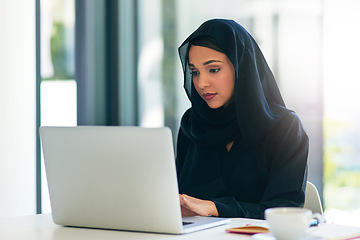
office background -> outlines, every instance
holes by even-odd
[[[358,27],[360,4],[357,0],[208,0],[111,0],[107,1],[91,0],[0,0],[0,216],[16,216],[50,211],[46,182],[37,129],[41,125],[136,125],[152,127],[167,125],[176,135],[182,113],[190,106],[182,87],[182,75],[176,49],[182,41],[205,20],[211,18],[232,18],[241,24],[255,37],[275,75],[287,106],[299,114],[310,136],[309,179],[319,188],[323,201],[327,218],[342,222],[360,219],[360,136],[359,125],[360,119],[358,93],[360,89],[360,78],[357,73],[360,50],[360,31]]]

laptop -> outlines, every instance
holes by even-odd
[[[57,225],[148,232],[178,234],[187,233],[228,223],[230,219],[214,217],[181,217],[172,135],[169,128],[114,127],[107,126],[80,126],[76,127],[41,127],[40,132],[49,190],[53,221]]]

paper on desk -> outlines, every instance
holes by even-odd
[[[358,227],[347,226],[334,224],[322,224],[317,227],[311,228],[310,227],[309,235],[323,238],[326,240],[345,240],[356,239],[360,239],[360,228]]]

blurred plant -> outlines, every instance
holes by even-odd
[[[67,54],[66,41],[66,29],[63,23],[59,21],[54,21],[50,43],[51,47],[51,58],[54,70],[54,75],[50,78],[45,80],[54,79],[74,79],[73,75],[69,69],[67,63],[68,58]]]
[[[324,118],[324,186],[325,206],[332,208],[341,208],[345,209],[358,208],[360,203],[356,200],[360,187],[360,169],[356,169],[350,160],[356,158],[355,151],[356,147],[349,137],[354,130],[354,125],[350,122],[326,118]]]

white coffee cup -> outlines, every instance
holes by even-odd
[[[278,240],[298,240],[306,235],[307,230],[310,226],[312,219],[315,218],[320,222],[323,220],[320,214],[312,214],[311,210],[303,208],[291,207],[278,207],[276,208],[270,208],[265,211],[265,218],[269,226],[270,231],[273,236]]]

